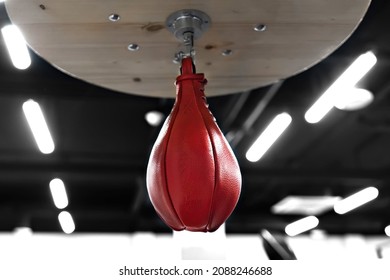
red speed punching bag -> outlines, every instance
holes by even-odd
[[[181,75],[176,78],[176,100],[173,108],[162,128],[152,150],[147,169],[147,187],[152,204],[160,217],[174,230],[182,230],[210,232],[217,230],[231,214],[236,205],[239,198],[241,186],[241,175],[237,161],[230,147],[215,121],[206,103],[204,92],[205,79],[203,74],[195,74],[192,58],[183,58],[182,63]]]

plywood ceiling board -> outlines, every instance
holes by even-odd
[[[180,50],[180,44],[165,27],[165,20],[171,13],[181,9],[198,9],[208,14],[212,20],[211,28],[195,43],[197,70],[206,74],[209,81],[206,92],[210,96],[240,92],[266,85],[298,73],[320,61],[332,52],[349,37],[365,14],[370,0],[300,0],[293,1],[271,0],[256,0],[228,1],[224,0],[204,1],[150,1],[104,0],[71,1],[49,0],[42,1],[20,0],[6,0],[6,7],[12,21],[20,27],[28,43],[33,50],[56,67],[73,76],[97,85],[122,92],[148,96],[174,97],[175,91],[173,83],[180,66],[172,62],[175,53]],[[259,23],[267,24],[266,32],[257,32],[252,29]],[[120,14],[120,20],[112,23],[108,18],[111,13]],[[133,52],[128,50],[127,46],[132,43],[139,44],[140,50]],[[229,57],[220,54],[227,49],[233,50]]]

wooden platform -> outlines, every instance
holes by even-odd
[[[298,73],[320,61],[336,49],[355,29],[367,10],[370,0],[243,0],[239,1],[225,0],[202,0],[197,1],[177,0],[158,1],[154,0],[85,0],[81,1],[69,0],[7,0],[5,4],[11,20],[20,27],[31,48],[52,64],[68,74],[97,85],[122,92],[146,96],[175,97],[174,81],[178,73],[179,65],[172,62],[175,53],[179,50],[180,44],[165,26],[165,20],[171,13],[181,9],[198,9],[208,14],[212,21],[210,29],[195,43],[197,72],[204,72],[209,82],[206,91],[208,96],[220,95],[239,92],[263,86]],[[254,27],[259,24],[266,24],[265,32],[255,32]],[[139,51],[129,51],[127,46],[132,43],[140,45]],[[120,15],[120,21],[112,22],[108,18],[113,13]],[[231,56],[222,55],[223,50],[232,50]]]

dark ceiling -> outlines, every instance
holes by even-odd
[[[230,141],[240,164],[243,177],[242,193],[238,205],[226,224],[227,233],[257,233],[263,228],[282,231],[287,224],[300,217],[295,215],[273,215],[269,208],[287,195],[335,195],[345,197],[367,186],[374,185],[379,189],[379,197],[374,201],[345,215],[337,215],[331,210],[319,216],[319,228],[335,234],[353,233],[370,234],[384,234],[383,230],[390,222],[390,103],[390,36],[390,1],[373,0],[366,16],[354,34],[335,52],[319,64],[302,73],[272,86],[226,96],[209,98],[210,107],[223,131]],[[169,115],[174,100],[125,95],[94,86],[62,73],[31,51],[33,62],[30,68],[23,71],[14,69],[1,38],[0,40],[0,231],[12,231],[17,226],[28,225],[36,232],[61,232],[57,217],[59,211],[53,204],[48,185],[52,178],[59,177],[65,182],[70,203],[67,209],[74,217],[77,232],[127,232],[142,231],[169,232],[169,228],[156,215],[147,195],[145,180],[146,166],[151,148],[160,128],[150,127],[143,117],[147,111],[158,110]],[[304,113],[318,97],[356,57],[367,50],[372,50],[378,58],[378,62],[371,72],[358,85],[372,91],[375,96],[374,103],[360,111],[346,112],[335,109],[319,124],[309,124],[304,119]],[[258,163],[250,163],[245,158],[246,151],[253,140],[273,117],[284,111],[289,112],[293,119],[292,124],[274,147]],[[41,104],[56,145],[55,153],[45,155],[39,152],[22,112],[22,102],[32,98]],[[1,27],[10,22],[2,2],[0,8]]]

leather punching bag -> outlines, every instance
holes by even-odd
[[[209,110],[204,93],[204,86],[207,82],[202,74],[196,74],[193,63],[191,58],[184,58],[182,62],[181,75],[176,78],[176,99],[173,109],[166,120],[152,149],[147,169],[147,187],[151,201],[158,215],[174,230],[182,230],[210,232],[217,230],[231,214],[235,207],[239,198],[241,187],[241,173],[236,159],[228,143],[216,123],[214,118]]]

